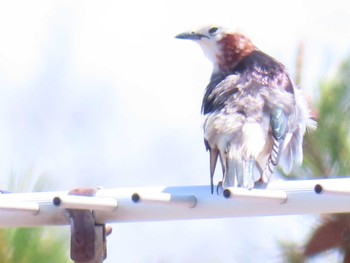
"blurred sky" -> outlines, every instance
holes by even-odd
[[[107,188],[162,185],[167,186],[209,184],[208,157],[203,144],[200,111],[202,95],[211,73],[211,65],[194,43],[174,39],[175,34],[200,25],[212,23],[238,29],[250,36],[258,47],[284,63],[293,75],[298,44],[305,44],[305,64],[301,86],[311,98],[317,98],[317,83],[332,74],[341,60],[349,54],[350,40],[350,10],[346,1],[274,1],[270,0],[162,1],[158,0],[110,1],[15,1],[0,2],[0,161],[1,183],[5,186],[10,173],[19,174],[31,168],[38,174],[47,173],[55,183],[55,190],[67,190],[80,186],[103,186]],[[301,241],[310,225],[313,217],[275,217],[122,224],[114,226],[114,232],[108,239],[108,262],[206,262],[281,262],[276,240]]]

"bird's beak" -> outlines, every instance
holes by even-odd
[[[182,39],[195,40],[199,40],[203,38],[208,38],[209,40],[209,37],[205,35],[198,33],[194,31],[190,31],[192,32],[184,32],[179,34],[175,36],[175,38]]]

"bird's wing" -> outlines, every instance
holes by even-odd
[[[237,87],[237,83],[239,80],[239,74],[233,74],[229,75],[225,74],[216,74],[212,76],[212,77],[210,82],[206,88],[205,94],[203,98],[202,105],[202,113],[204,114],[213,113],[211,112],[219,111],[224,108],[229,98],[239,91]]]
[[[288,119],[281,108],[276,108],[272,110],[270,117],[270,122],[272,138],[272,148],[268,158],[268,160],[264,169],[262,177],[262,181],[267,184],[275,169],[278,164],[283,151],[285,140],[287,132]]]

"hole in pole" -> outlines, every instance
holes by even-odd
[[[314,190],[317,194],[319,194],[323,191],[323,187],[319,184],[316,184]]]
[[[229,189],[225,189],[223,192],[223,196],[226,198],[229,198],[231,194],[230,190]]]
[[[58,197],[54,197],[53,199],[53,203],[55,206],[59,206],[61,203],[61,199]]]
[[[132,194],[132,197],[131,198],[133,202],[138,203],[140,200],[140,195],[136,193]]]

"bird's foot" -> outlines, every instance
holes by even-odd
[[[224,188],[223,190],[223,185],[222,181],[219,181],[217,185],[216,190],[217,195],[219,195],[223,194]]]
[[[267,183],[266,183],[261,179],[256,182],[255,183],[254,188],[257,189],[266,189],[267,185]]]

